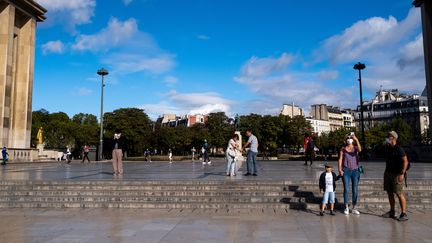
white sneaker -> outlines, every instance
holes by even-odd
[[[360,212],[358,211],[359,210],[353,209],[351,210],[352,214],[356,215],[360,215]]]
[[[207,162],[202,162],[203,165],[207,164],[205,163]]]
[[[344,213],[345,215],[349,215],[349,208],[345,208]]]
[[[210,166],[211,162],[211,161],[209,161],[208,163]]]

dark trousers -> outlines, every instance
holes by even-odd
[[[88,152],[84,152],[82,163],[83,162],[87,159],[89,163],[90,161],[90,160],[88,156]]]
[[[314,152],[310,150],[307,150],[305,153],[305,163],[306,165],[309,160],[312,165],[314,157]]]

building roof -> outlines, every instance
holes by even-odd
[[[21,10],[35,18],[39,22],[43,22],[46,18],[45,14],[47,10],[39,4],[33,0],[9,0],[10,2]]]

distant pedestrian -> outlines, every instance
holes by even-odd
[[[153,162],[151,160],[151,153],[149,149],[146,149],[144,153],[145,155],[145,161],[149,162]]]
[[[7,149],[8,148],[4,147],[2,149],[2,163],[0,164],[5,165],[6,165],[6,164],[8,161],[8,155],[9,155],[7,151]]]
[[[88,162],[89,164],[90,162],[90,160],[88,156],[89,154],[90,149],[88,145],[84,145],[83,150],[83,156],[82,163],[84,163],[87,158]]]
[[[238,144],[239,137],[238,134],[233,134],[232,138],[229,140],[228,145],[226,151],[227,166],[226,171],[226,175],[229,176],[236,176],[236,162],[238,159],[238,155],[240,150],[241,150]]]
[[[196,160],[195,159],[196,150],[194,146],[191,150],[192,156],[192,161]]]
[[[312,166],[315,152],[314,150],[315,148],[315,143],[313,139],[309,134],[305,134],[304,143],[304,147],[305,161],[304,165],[308,165],[308,161],[310,161],[310,166]]]
[[[123,149],[125,149],[125,140],[123,136],[122,135],[120,130],[116,130],[113,138],[112,153],[113,174],[114,175],[123,175],[123,160],[122,162],[123,156]]]
[[[256,136],[252,134],[251,128],[246,131],[246,135],[248,138],[248,140],[244,146],[243,149],[248,148],[247,155],[247,172],[244,176],[251,176],[249,175],[257,176],[257,162],[256,160],[258,152],[258,140]]]
[[[324,216],[324,211],[326,207],[327,204],[330,203],[330,213],[331,215],[335,215],[334,210],[335,196],[336,182],[340,177],[336,175],[333,171],[333,166],[326,163],[325,167],[325,171],[320,175],[319,184],[320,192],[324,193],[323,194],[323,198],[321,207],[320,216]]]
[[[169,159],[169,163],[172,163],[173,162],[172,151],[173,150],[169,149],[168,154]]]
[[[401,213],[398,219],[400,221],[404,221],[408,220],[407,211],[407,204],[403,189],[403,182],[406,175],[406,172],[409,168],[409,163],[404,149],[397,144],[398,135],[394,130],[388,133],[386,141],[388,145],[386,153],[386,166],[384,174],[384,190],[387,192],[390,205],[390,211],[383,215],[383,217],[397,219],[395,211],[395,199],[394,195],[396,194],[400,203]]]
[[[206,139],[204,140],[203,149],[203,165],[206,165],[204,164],[210,165],[211,163],[209,156],[209,145]]]
[[[345,145],[340,151],[339,155],[338,166],[339,176],[342,176],[343,180],[344,190],[343,194],[345,207],[344,214],[347,215],[350,213],[349,206],[349,199],[350,181],[352,184],[352,206],[351,213],[357,215],[361,214],[355,207],[357,203],[358,195],[358,186],[360,178],[358,154],[362,151],[362,146],[357,138],[354,133],[347,136],[345,141]]]
[[[66,156],[67,164],[70,164],[71,163],[72,155],[71,150],[69,146],[67,146],[66,152]]]

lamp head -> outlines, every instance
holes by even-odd
[[[358,70],[362,70],[366,68],[365,64],[358,62],[360,63],[358,63],[354,65],[354,69]]]
[[[97,73],[99,75],[104,76],[109,74],[107,70],[103,68],[102,68],[98,70]]]

